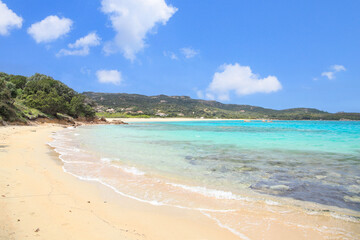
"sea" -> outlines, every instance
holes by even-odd
[[[270,234],[282,231],[294,232],[299,239],[360,239],[360,121],[281,121],[203,120],[204,121],[150,122],[136,122],[125,125],[95,125],[64,129],[53,134],[53,139],[49,144],[58,152],[63,163],[64,171],[84,181],[95,181],[123,196],[159,207],[166,206],[196,211],[208,217],[218,225],[229,230],[241,239],[258,239],[261,232],[264,240]]]

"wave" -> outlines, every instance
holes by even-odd
[[[240,237],[241,239],[246,240],[250,240],[250,238],[249,238],[243,234],[228,226],[221,223],[217,218],[213,217],[209,214],[204,212],[202,212],[202,214],[213,220],[221,227],[228,230],[234,234]]]
[[[109,164],[113,167],[123,170],[125,172],[135,175],[140,176],[145,175],[145,172],[144,172],[140,170],[135,167],[133,167],[123,166],[115,164],[111,164],[113,162],[119,159],[103,158],[101,158],[101,161],[107,163],[111,163]]]
[[[237,212],[240,209],[212,209],[192,207],[188,207],[185,202],[185,206],[176,204],[171,204],[172,199],[166,199],[162,201],[158,199],[147,199],[146,194],[144,198],[129,194],[120,190],[109,182],[106,178],[78,175],[66,169],[66,165],[63,166],[63,171],[81,180],[88,181],[97,182],[109,188],[119,195],[144,203],[156,206],[162,206],[173,207],[181,209],[194,210],[198,211],[207,217],[216,222],[218,226],[228,230],[242,239],[246,240],[250,239],[248,237],[235,229],[225,224],[220,220],[212,215],[219,213]],[[121,159],[113,158],[100,158],[101,162],[71,161],[65,160],[72,154],[76,154],[82,150],[78,148],[74,147],[74,145],[65,146],[68,139],[60,138],[66,136],[58,136],[56,142],[48,143],[50,146],[54,147],[54,150],[59,153],[59,157],[64,163],[71,164],[71,163],[78,164],[97,164],[102,163],[112,167],[117,168],[127,173],[137,176],[143,176],[148,177],[145,172],[135,167],[117,164],[115,163]],[[204,196],[221,200],[231,200],[251,202],[255,202],[257,198],[251,198],[240,196],[230,191],[217,190],[201,186],[192,186],[176,183],[166,182],[164,183],[172,187],[184,190],[188,192],[200,194]],[[350,221],[358,223],[355,218],[352,218],[330,213],[331,216],[338,219]],[[276,206],[283,205],[278,202],[268,199],[262,199],[265,204],[270,206]],[[61,140],[66,140],[62,142]]]
[[[191,186],[180,184],[172,183],[166,183],[174,187],[178,187],[188,191],[196,193],[201,194],[208,197],[213,197],[217,199],[237,200],[244,201],[251,201],[251,199],[245,197],[241,197],[232,193],[233,192],[219,190],[213,189],[209,189],[205,187],[197,186]]]

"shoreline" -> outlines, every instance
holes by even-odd
[[[143,122],[177,122],[196,121],[251,121],[261,121],[264,119],[214,119],[202,118],[204,119],[198,118],[106,118],[106,119],[110,124],[113,122],[118,121],[122,121],[126,123]],[[270,119],[265,119],[263,120],[276,121],[315,121],[324,122],[328,121],[345,122],[360,122],[360,120],[290,120]],[[267,122],[270,123],[272,122]]]
[[[188,239],[264,239],[264,233],[251,233],[249,238],[247,232],[243,233],[235,232],[205,214],[191,209],[181,209],[170,206],[156,206],[123,196],[104,184],[87,179],[85,181],[64,171],[63,162],[53,148],[47,145],[51,138],[51,134],[61,130],[63,126],[51,124],[45,124],[37,126],[11,126],[0,128],[0,188],[2,196],[0,200],[0,239],[22,239],[26,237],[30,238],[53,239],[120,239]],[[288,239],[301,239],[301,236],[294,236],[299,229],[282,229],[284,225],[279,222],[276,228],[267,233],[265,239],[278,239],[278,235]],[[276,216],[263,211],[253,212],[261,223],[262,218],[272,218]],[[242,211],[242,217],[247,217],[251,210],[246,207]],[[308,232],[312,239],[324,239],[317,234]],[[326,222],[323,216],[319,216],[320,223]],[[264,222],[259,224],[265,228]]]
[[[205,216],[191,210],[177,209],[165,206],[157,207],[121,196],[98,183],[80,180],[64,172],[62,168],[62,163],[58,156],[46,143],[50,141],[50,134],[63,128],[58,125],[43,125],[39,126],[12,126],[0,128],[0,167],[1,171],[0,178],[1,193],[0,202],[0,239],[22,239],[26,238],[55,239],[173,239],[239,239],[236,235],[221,227],[215,222]]]
[[[213,119],[189,118],[106,118],[106,120],[110,123],[115,122],[113,121],[119,120],[127,123],[140,122],[174,122],[193,121],[228,121],[247,120],[257,120],[255,119]]]

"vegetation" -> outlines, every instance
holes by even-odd
[[[271,119],[294,120],[360,120],[360,113],[336,113],[334,114],[310,108],[298,108],[282,110],[276,110],[247,105],[225,104],[215,101],[211,101],[192,99],[186,96],[168,96],[164,95],[152,96],[147,96],[135,94],[113,93],[101,93],[87,92],[80,94],[59,81],[55,80],[51,77],[44,75],[38,73],[30,77],[18,75],[11,75],[0,72],[0,124],[3,121],[11,121],[24,122],[42,117],[63,119],[71,117],[76,118],[84,118],[91,119],[95,117],[95,109],[97,117],[118,118],[140,117],[142,118],[159,116],[164,117],[182,117],[225,118],[234,119],[238,118],[247,119]]]
[[[95,117],[95,111],[93,110],[92,103],[83,95],[79,94],[64,84],[59,81],[55,80],[51,77],[44,75],[38,73],[28,78],[20,75],[9,75],[5,73],[0,73],[0,112],[1,120],[8,121],[19,121],[24,122],[28,119],[35,119],[39,117],[60,118],[67,115],[76,118],[80,117],[91,118]]]
[[[18,118],[16,109],[14,106],[14,100],[12,97],[11,85],[9,86],[8,82],[3,78],[2,78],[0,74],[0,112],[1,120],[10,121],[17,120]]]
[[[297,108],[281,110],[276,110],[247,105],[225,104],[215,101],[211,101],[192,99],[186,96],[168,96],[164,95],[152,96],[147,96],[135,94],[115,93],[106,93],[84,92],[83,94],[97,103],[96,111],[98,116],[111,117],[153,117],[157,116],[168,117],[226,118],[233,119],[270,119],[293,120],[339,120],[343,119],[354,120],[360,120],[360,113],[336,113],[334,114],[311,108]]]
[[[110,118],[150,118],[151,116],[143,114],[135,114],[137,115],[132,114],[120,113],[122,112],[115,113],[101,112],[97,112],[96,115],[97,116],[101,118],[101,117]]]

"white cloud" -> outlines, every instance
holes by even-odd
[[[49,16],[47,17],[41,21],[33,24],[28,28],[27,32],[34,38],[37,43],[45,42],[49,42],[53,41],[66,34],[71,30],[71,27],[73,23],[71,19],[65,18],[60,18],[57,16]]]
[[[184,48],[180,49],[181,52],[187,59],[192,58],[199,54],[199,51],[189,47]]]
[[[23,19],[20,17],[10,9],[7,6],[7,5],[0,0],[0,35],[8,35],[11,29],[14,28],[21,28],[22,26]]]
[[[178,59],[177,55],[173,52],[169,51],[164,51],[163,53],[165,57],[168,57],[173,60],[178,60]]]
[[[323,76],[327,77],[330,80],[334,79],[337,72],[346,71],[346,68],[342,65],[333,65],[330,67],[330,71],[326,72],[324,72],[320,75]]]
[[[116,35],[113,41],[106,43],[104,50],[106,54],[111,54],[120,51],[124,56],[126,58],[132,61],[134,60],[137,53],[145,47],[145,39],[148,33],[152,31],[157,24],[161,24],[165,25],[170,18],[177,10],[176,8],[166,4],[165,0],[101,0],[102,7],[101,8],[102,12],[108,15],[111,21],[113,29],[116,31]]]
[[[74,43],[72,44],[68,44],[68,47],[73,50],[65,49],[61,49],[57,55],[58,56],[64,56],[73,55],[84,56],[88,55],[90,51],[90,47],[96,46],[100,45],[101,38],[94,32],[87,34],[86,36],[79,39]]]
[[[230,92],[234,91],[238,96],[247,95],[257,93],[266,93],[275,92],[282,89],[282,85],[275,76],[269,76],[265,78],[259,78],[258,74],[253,74],[249,66],[242,66],[237,63],[233,64],[225,64],[221,66],[221,72],[216,72],[213,77],[213,79],[206,91],[205,96],[209,99],[230,100]]]
[[[334,72],[324,72],[320,75],[325,76],[329,79],[331,80],[332,79],[335,77],[334,74]]]
[[[89,54],[89,48],[82,48],[80,49],[76,49],[72,50],[66,49],[61,49],[56,55],[57,57],[66,56],[85,56]]]
[[[120,85],[120,84],[122,81],[122,77],[121,72],[120,72],[116,70],[98,70],[96,73],[97,78],[100,83],[110,83],[116,85]]]
[[[69,47],[72,48],[81,48],[85,47],[96,46],[100,44],[100,40],[101,40],[99,36],[94,32],[87,34],[86,36],[79,39],[73,44],[69,44]]]
[[[333,65],[332,68],[334,71],[338,72],[342,71],[346,71],[346,68],[342,65]]]

